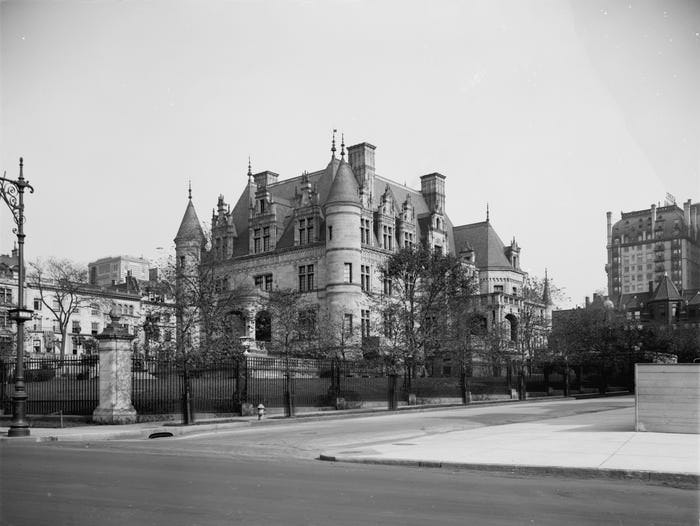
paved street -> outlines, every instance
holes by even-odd
[[[591,413],[600,413],[608,410],[634,407],[633,397],[613,397],[578,401],[568,400],[487,406],[460,407],[436,411],[385,413],[373,416],[309,421],[302,419],[292,422],[276,421],[274,425],[234,426],[228,431],[205,432],[183,437],[145,441],[141,440],[130,441],[128,448],[157,452],[194,452],[264,458],[273,457],[314,459],[329,449],[343,450],[442,435],[452,432]],[[121,442],[111,442],[100,447],[122,447]],[[626,421],[619,429],[625,429]]]
[[[480,473],[382,466],[348,465],[296,459],[241,457],[167,449],[147,451],[132,447],[134,443],[104,444],[22,443],[0,444],[2,474],[0,523],[4,525],[113,525],[295,524],[344,525],[371,524],[421,525],[432,524],[696,524],[697,494],[693,491],[648,485],[635,481],[565,480],[550,477],[520,477]]]
[[[697,524],[698,500],[696,491],[628,481],[563,479],[557,477],[321,462],[316,459],[321,451],[400,445],[410,440],[439,438],[451,432],[499,426],[565,416],[619,411],[630,407],[630,397],[466,408],[332,420],[301,421],[297,423],[234,426],[229,430],[150,440],[52,442],[0,441],[1,476],[0,481],[0,524],[231,524],[549,524]]]

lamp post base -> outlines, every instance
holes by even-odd
[[[30,431],[28,423],[24,422],[24,425],[13,425],[9,428],[7,436],[10,437],[25,437],[30,435]]]
[[[25,437],[30,435],[29,424],[25,417],[26,413],[26,402],[27,396],[23,385],[14,387],[16,390],[13,396],[13,416],[8,433],[8,437]]]

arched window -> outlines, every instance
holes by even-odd
[[[517,343],[517,339],[518,333],[517,335],[518,322],[517,318],[512,314],[508,314],[505,318],[509,322],[510,326],[510,340]]]

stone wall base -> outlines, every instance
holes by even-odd
[[[94,410],[92,417],[92,422],[99,424],[114,424],[118,425],[133,424],[137,422],[137,412],[133,407],[129,408],[103,408],[99,407]]]

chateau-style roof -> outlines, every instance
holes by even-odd
[[[188,204],[175,239],[176,242],[181,241],[195,241],[202,242],[205,238],[203,231],[191,199],[189,199]]]
[[[359,187],[356,179],[351,167],[345,160],[341,160],[326,200],[326,204],[335,203],[360,203],[359,196]]]
[[[675,285],[667,275],[665,275],[653,295],[650,301],[654,302],[661,301],[674,301],[681,300],[682,298]]]
[[[454,227],[454,242],[458,248],[468,244],[474,249],[476,258],[476,264],[477,268],[487,270],[515,270],[504,254],[505,246],[489,221],[484,221],[476,223]]]

